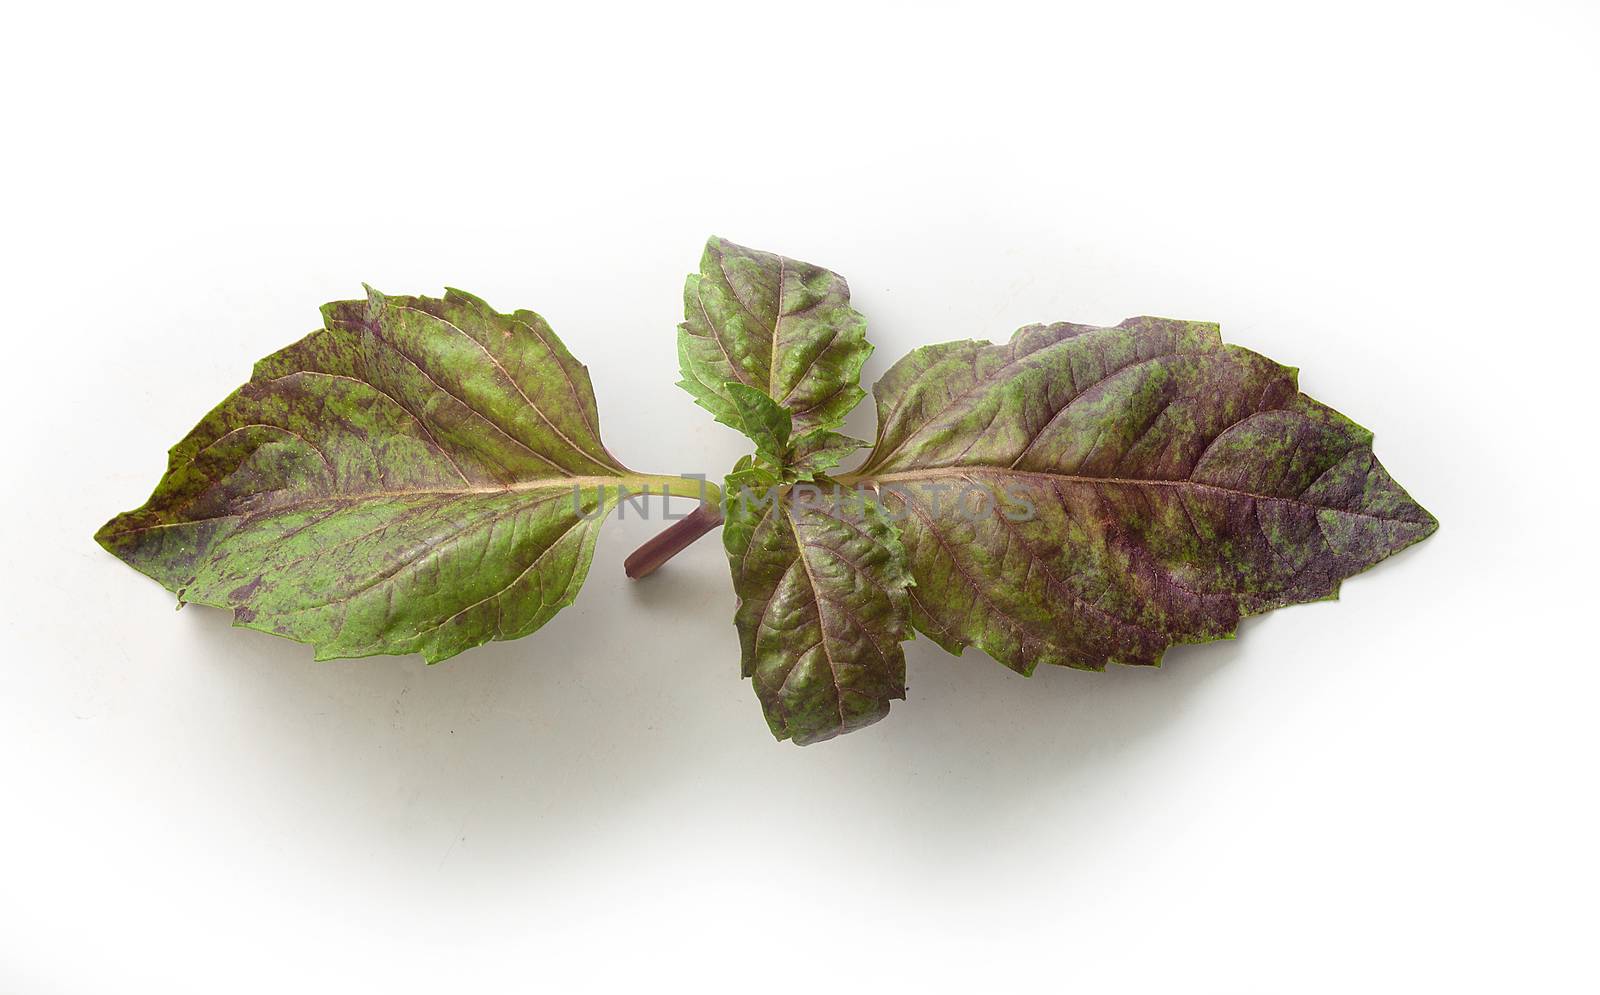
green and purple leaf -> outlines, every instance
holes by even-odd
[[[1298,391],[1295,371],[1240,347],[1223,344],[1215,324],[1135,317],[1111,329],[1064,324],[1025,326],[1008,343],[954,342],[914,350],[875,386],[880,426],[874,451],[848,482],[877,489],[900,526],[916,585],[912,593],[915,626],[954,653],[971,644],[1023,674],[1042,662],[1099,670],[1108,663],[1157,664],[1169,645],[1228,637],[1245,614],[1336,596],[1340,581],[1433,533],[1438,523],[1392,479],[1371,452],[1372,433]],[[963,513],[954,496],[989,502],[988,514]]]
[[[791,458],[792,413],[762,391],[734,381],[723,385],[725,394],[733,404],[737,417],[738,426],[755,445],[757,454],[773,467],[780,467],[788,463]]]
[[[854,452],[867,446],[865,442],[825,428],[817,428],[792,439],[791,414],[768,395],[738,383],[727,383],[724,389],[735,406],[740,429],[757,445],[752,463],[768,468],[781,482],[809,481],[831,469]]]
[[[452,289],[443,299],[383,296],[326,305],[324,328],[258,363],[252,378],[210,413],[171,451],[167,471],[146,505],[108,521],[95,537],[105,548],[191,602],[232,609],[237,623],[315,645],[317,658],[417,652],[433,663],[490,640],[516,638],[536,630],[575,598],[587,573],[601,521],[617,500],[617,487],[656,483],[689,495],[695,482],[641,477],[624,468],[600,442],[596,404],[588,375],[536,313],[497,314],[479,299]]]
[[[887,715],[892,700],[905,698],[905,662],[900,642],[910,637],[907,590],[911,582],[894,528],[871,502],[857,502],[854,507],[832,505],[823,493],[833,482],[739,492],[739,482],[731,476],[724,536],[739,602],[735,617],[741,644],[743,676],[751,678],[774,736],[805,745],[860,728]],[[774,483],[747,476],[745,483]]]
[[[712,236],[706,244],[698,273],[688,276],[684,293],[684,321],[679,327],[680,385],[721,422],[743,431],[743,421],[726,385],[733,382],[765,394],[791,413],[793,431],[799,436],[820,428],[835,428],[865,395],[859,384],[860,369],[873,349],[865,339],[865,318],[849,306],[849,288],[842,276],[818,266],[747,248]]]

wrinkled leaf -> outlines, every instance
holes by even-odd
[[[892,700],[905,698],[905,662],[900,642],[909,637],[907,588],[911,582],[894,528],[871,503],[833,505],[823,496],[831,481],[774,492],[751,491],[758,497],[771,497],[765,504],[739,496],[739,482],[730,476],[724,538],[740,603],[735,617],[741,643],[742,673],[751,679],[774,736],[804,745],[863,727],[887,715]],[[747,474],[745,484],[762,482],[763,473]]]
[[[807,263],[751,249],[712,236],[705,246],[699,273],[688,276],[684,294],[685,321],[679,327],[680,385],[721,422],[743,431],[743,420],[726,384],[737,383],[767,395],[792,414],[793,432],[802,435],[819,428],[836,428],[865,394],[859,386],[859,373],[872,348],[865,339],[865,318],[849,306],[849,287],[840,275]]]
[[[1107,663],[1156,664],[1168,645],[1229,637],[1242,615],[1337,595],[1340,581],[1434,532],[1438,523],[1393,480],[1373,455],[1371,433],[1297,390],[1296,371],[1222,341],[1214,324],[1137,317],[1111,329],[1064,324],[1025,326],[1008,343],[954,342],[917,349],[894,366],[875,387],[879,425],[874,451],[849,482],[878,489],[888,514],[899,523],[916,586],[911,591],[915,626],[953,652],[974,644],[1013,669],[1029,674],[1039,662],[1101,670]]]
[[[745,665],[775,736],[801,743],[818,742],[885,716],[891,699],[904,696],[904,657],[898,643],[908,635],[905,562],[893,526],[876,513],[865,511],[853,522],[795,501],[795,484],[817,493],[811,482],[833,485],[823,475],[864,444],[833,431],[862,397],[858,374],[870,352],[862,316],[850,307],[847,283],[829,270],[710,238],[698,273],[687,278],[684,322],[679,328],[681,385],[719,420],[743,432],[756,444],[756,453],[740,460],[725,481],[730,496],[724,535],[740,605],[736,615]]]
[[[514,639],[537,629],[575,598],[587,572],[601,520],[616,501],[618,485],[670,484],[678,493],[694,494],[695,482],[641,477],[624,468],[602,445],[589,375],[534,312],[496,313],[475,297],[451,289],[443,299],[370,296],[324,306],[324,328],[258,363],[251,380],[223,401],[171,450],[167,471],[148,503],[107,523],[95,537],[105,548],[191,602],[230,608],[237,623],[313,644],[318,658],[418,652],[432,663],[492,639]]]

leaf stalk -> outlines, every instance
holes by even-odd
[[[624,571],[630,579],[638,580],[653,573],[673,557],[719,526],[723,520],[720,503],[702,503],[698,508],[641,546],[624,561]]]

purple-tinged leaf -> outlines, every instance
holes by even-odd
[[[741,641],[743,675],[751,679],[775,737],[805,745],[858,729],[887,715],[892,700],[905,697],[903,640],[909,638],[907,589],[911,583],[895,531],[871,502],[843,508],[819,499],[832,482],[753,492],[769,501],[752,501],[738,493],[732,477],[724,537],[740,602],[735,618]]]
[[[1373,455],[1370,432],[1298,391],[1295,371],[1221,340],[1212,324],[1139,317],[1110,329],[1064,324],[1025,326],[1007,343],[955,342],[914,350],[875,386],[880,424],[874,451],[847,483],[875,488],[900,526],[916,585],[912,593],[915,626],[953,652],[974,644],[1022,674],[1045,662],[1099,670],[1109,663],[1156,664],[1171,644],[1229,637],[1242,615],[1335,596],[1341,580],[1430,535],[1438,524],[1393,480]]]
[[[516,638],[536,630],[575,598],[589,568],[598,529],[622,485],[636,493],[648,483],[693,496],[698,482],[633,474],[604,449],[589,375],[532,311],[500,315],[472,296],[452,290],[442,299],[370,296],[324,307],[325,328],[258,363],[253,378],[222,402],[171,451],[167,472],[147,504],[108,522],[95,537],[105,548],[191,602],[232,609],[237,623],[313,644],[318,658],[416,652],[435,662],[489,640]]]
[[[679,327],[680,385],[722,422],[742,431],[745,426],[726,384],[737,383],[765,394],[791,413],[793,433],[798,436],[819,428],[836,428],[865,394],[859,386],[860,369],[872,350],[865,337],[865,319],[849,305],[849,287],[840,275],[814,265],[751,249],[712,236],[705,246],[699,272],[687,278],[684,295],[685,320]]]

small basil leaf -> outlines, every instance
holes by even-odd
[[[804,745],[858,729],[887,715],[892,700],[905,697],[905,662],[900,642],[910,637],[908,588],[912,582],[895,529],[872,501],[829,503],[833,480],[766,492],[758,503],[737,495],[731,479],[724,536],[739,602],[735,618],[741,641],[742,673],[751,679],[774,736]]]
[[[774,465],[782,467],[791,456],[790,439],[792,427],[792,417],[789,411],[779,405],[765,393],[739,383],[731,382],[724,385],[724,390],[737,411],[741,429],[756,445],[758,453]]]
[[[836,467],[853,453],[867,446],[865,442],[830,430],[817,429],[794,440],[790,465],[790,475],[797,480],[810,480]]]
[[[761,392],[792,413],[793,430],[800,435],[818,428],[836,428],[865,394],[858,384],[861,368],[873,348],[866,342],[864,317],[849,306],[849,288],[842,276],[818,266],[740,246],[713,236],[705,246],[699,272],[687,278],[684,295],[684,322],[679,327],[680,385],[723,423],[743,431],[743,421],[726,385],[732,381]]]

